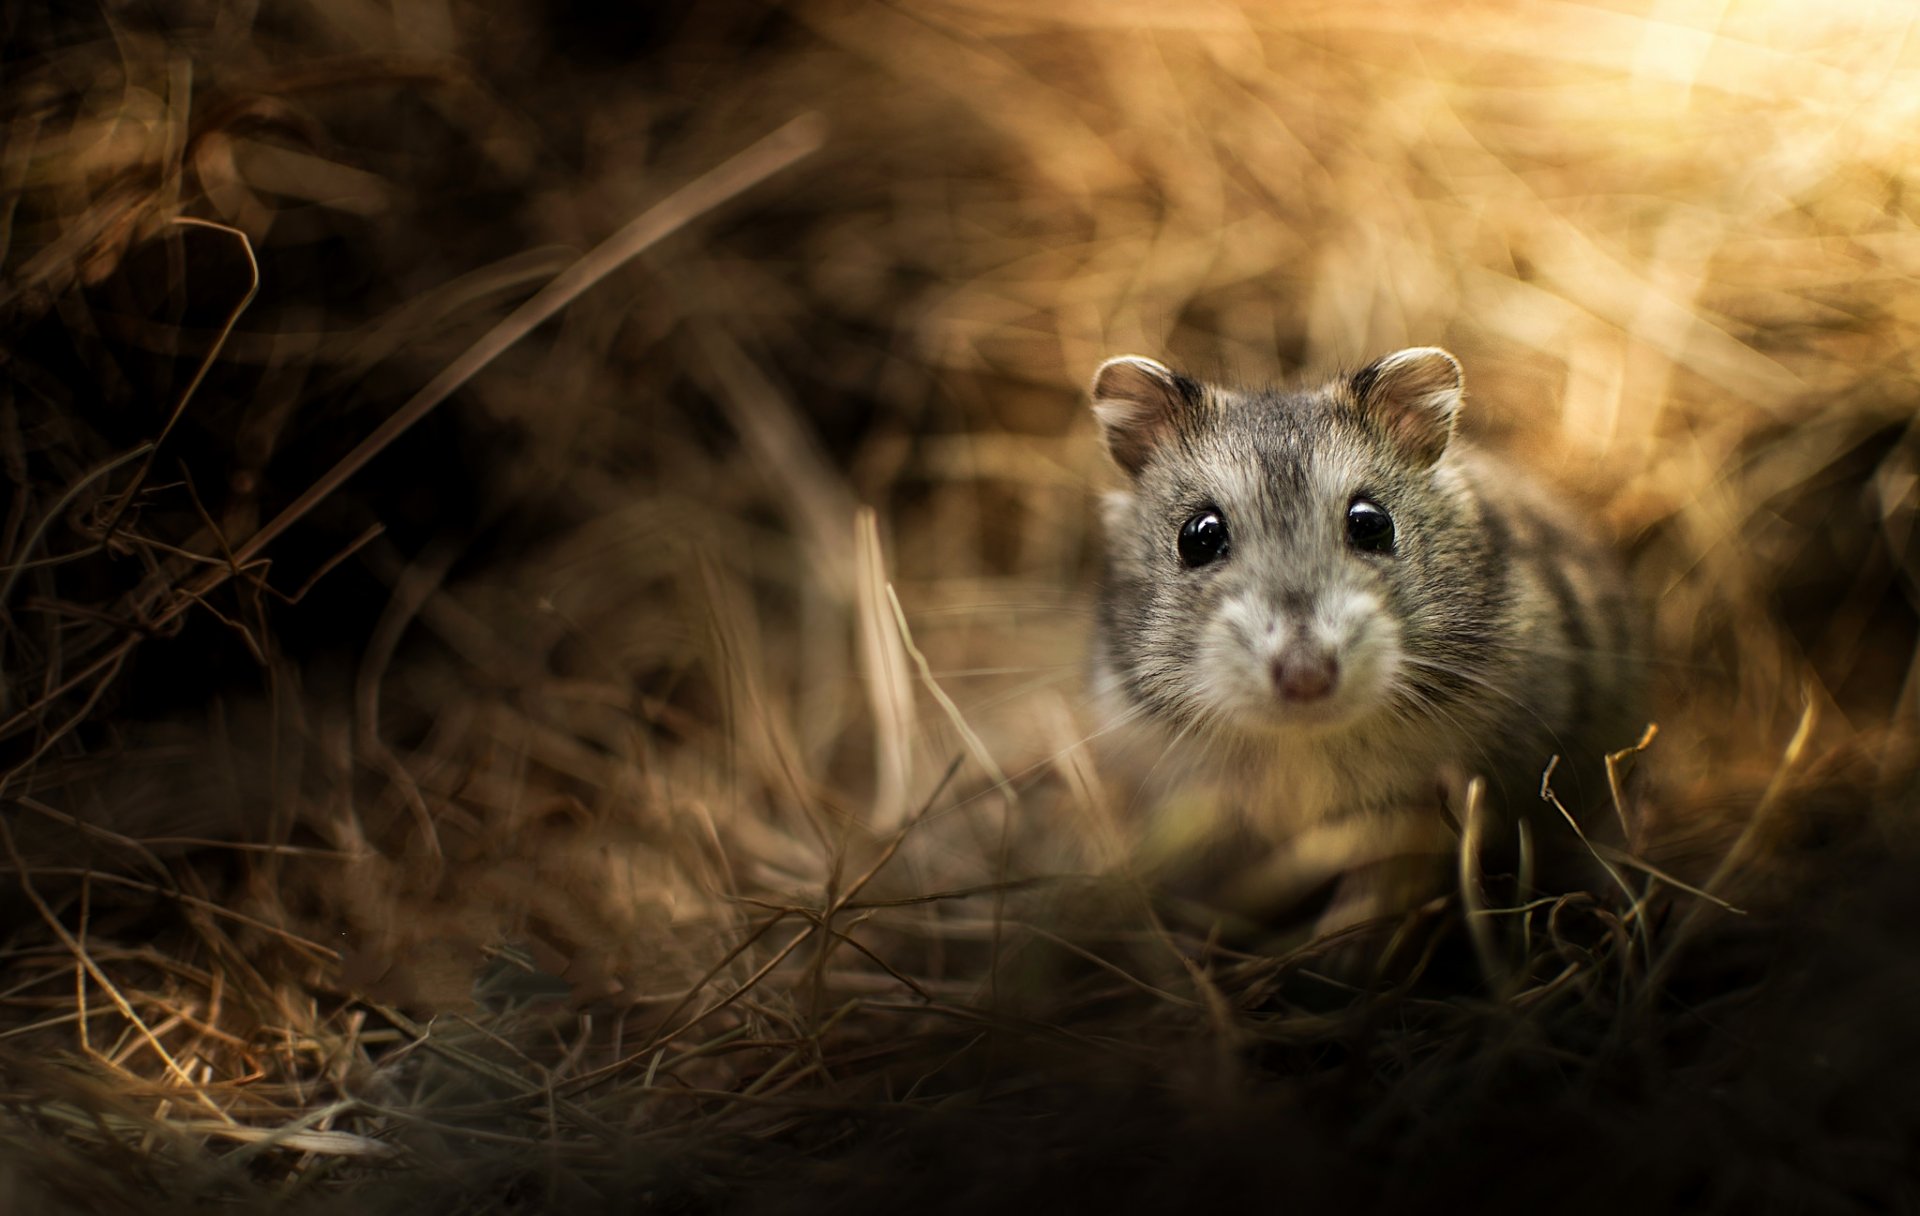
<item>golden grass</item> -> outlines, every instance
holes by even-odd
[[[1392,1210],[1477,1202],[1872,1208],[1906,1195],[1899,1140],[1918,1129],[1903,1038],[1914,955],[1902,939],[1916,641],[1912,552],[1920,58],[1903,4],[1473,4],[741,1],[585,27],[528,6],[300,1],[269,12],[207,4],[161,28],[32,14],[9,19],[0,169],[0,673],[0,822],[8,932],[0,946],[0,1201],[17,1208],[379,1210],[954,1208],[1015,1199],[1150,1208],[1196,1197]],[[1134,876],[1143,832],[1080,690],[1105,469],[1077,390],[1101,358],[1130,350],[1257,381],[1420,342],[1462,355],[1478,431],[1531,457],[1620,534],[1657,609],[1660,728],[1617,797],[1632,849],[1608,855],[1615,887],[1495,906],[1465,849],[1460,896],[1369,938],[1370,980],[1321,966],[1339,942],[1224,938]]]

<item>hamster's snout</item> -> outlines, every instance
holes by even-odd
[[[1371,593],[1337,588],[1328,592],[1287,594],[1263,589],[1246,590],[1223,601],[1195,668],[1194,691],[1252,729],[1303,730],[1316,733],[1346,727],[1380,707],[1382,689],[1392,678],[1393,642]]]
[[[1273,660],[1271,672],[1276,692],[1282,700],[1294,703],[1308,703],[1324,699],[1333,692],[1339,680],[1339,663],[1331,653],[1294,651]]]

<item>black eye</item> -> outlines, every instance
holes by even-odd
[[[1353,500],[1347,511],[1346,519],[1348,540],[1353,547],[1364,552],[1379,553],[1393,553],[1395,546],[1395,528],[1391,517],[1385,510],[1369,500],[1362,498]]]
[[[1178,537],[1178,552],[1184,566],[1191,568],[1209,564],[1225,554],[1228,544],[1228,535],[1225,521],[1217,510],[1209,508],[1196,513],[1183,524]]]

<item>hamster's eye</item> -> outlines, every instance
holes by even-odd
[[[1178,539],[1178,552],[1183,565],[1192,568],[1209,564],[1225,554],[1228,544],[1228,534],[1225,520],[1217,510],[1208,508],[1194,514],[1182,525]]]
[[[1395,530],[1392,518],[1384,509],[1367,499],[1357,498],[1348,507],[1346,519],[1348,541],[1354,548],[1364,552],[1379,553],[1393,553],[1395,548]]]

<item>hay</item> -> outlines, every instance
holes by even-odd
[[[1916,629],[1914,435],[1920,61],[1902,5],[1379,5],[804,1],[656,7],[607,24],[539,6],[304,1],[93,18],[29,8],[6,16],[0,188],[0,893],[0,1199],[22,1210],[959,1210],[1012,1200],[1157,1211],[1207,1200],[1400,1211],[1482,1206],[1876,1209],[1908,1202],[1915,952],[1907,937]],[[1505,908],[1474,888],[1369,934],[1359,974],[1298,932],[1231,938],[1133,874],[1142,829],[1080,689],[1104,468],[1076,390],[1101,358],[1133,349],[1206,373],[1264,380],[1435,341],[1463,356],[1477,431],[1534,459],[1620,535],[1657,607],[1659,729],[1618,798],[1631,840],[1610,887]]]

